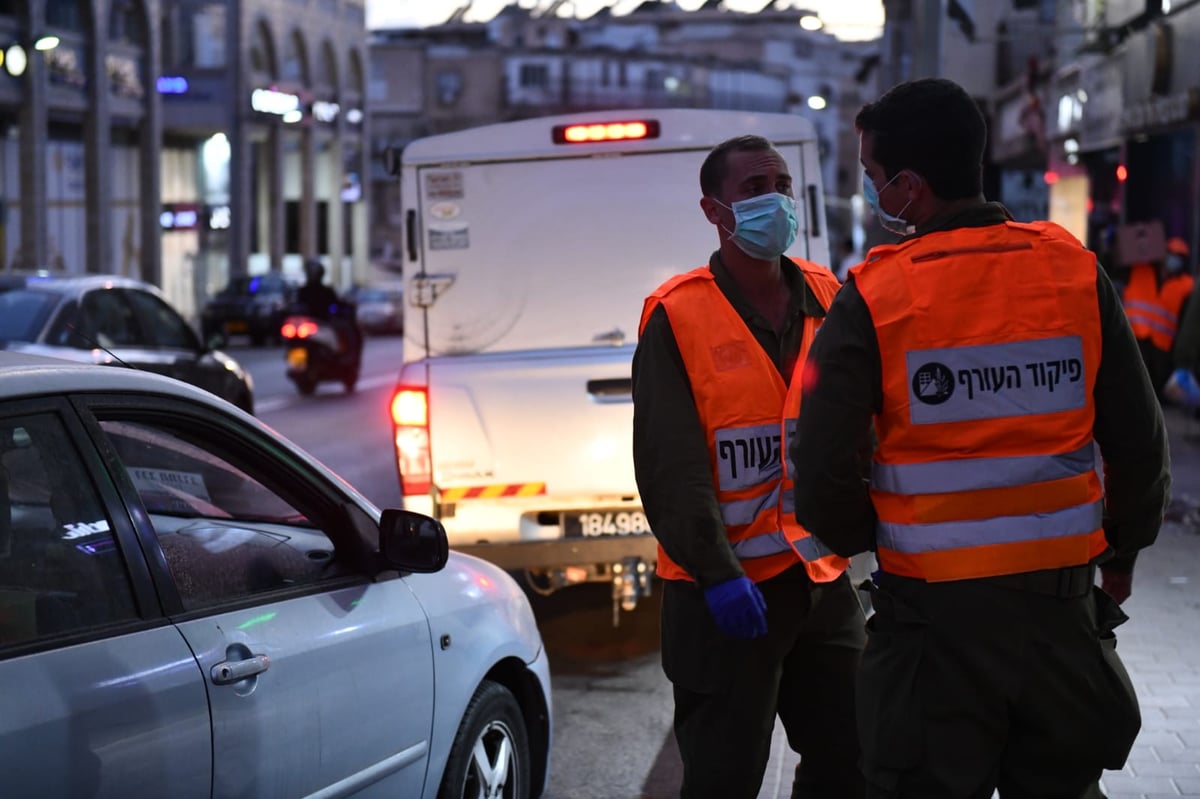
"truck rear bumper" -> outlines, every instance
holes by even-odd
[[[450,546],[453,550],[481,558],[508,570],[536,569],[618,563],[628,558],[637,558],[646,562],[654,562],[657,558],[657,542],[652,534],[641,535],[484,543]]]

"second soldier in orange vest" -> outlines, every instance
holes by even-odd
[[[801,755],[790,794],[801,799],[854,799],[863,795],[854,722],[854,676],[865,637],[862,611],[845,571],[848,562],[829,551],[794,520],[787,446],[801,402],[798,370],[839,285],[829,269],[783,255],[797,236],[797,222],[791,175],[781,154],[765,139],[747,135],[716,146],[700,168],[701,208],[719,236],[720,248],[705,266],[667,281],[646,300],[633,370],[635,472],[646,515],[659,542],[658,573],[664,580],[661,627],[663,668],[675,691],[674,729],[683,762],[682,799],[753,799],[759,793],[777,715],[785,727],[790,745]]]
[[[1133,264],[1123,296],[1123,306],[1156,390],[1161,394],[1172,367],[1172,353],[1185,306],[1194,286],[1194,279],[1187,267],[1189,248],[1183,239],[1173,236],[1166,244],[1167,254],[1161,266],[1148,262]]]

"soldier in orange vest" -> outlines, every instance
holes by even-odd
[[[952,80],[926,79],[899,84],[857,115],[865,199],[900,242],[873,248],[843,286],[811,350],[793,454],[796,519],[827,546],[843,557],[874,549],[880,568],[856,696],[862,760],[869,799],[988,799],[997,788],[1001,797],[1097,798],[1102,769],[1121,769],[1141,725],[1136,696],[1115,650],[1114,628],[1127,618],[1117,605],[1129,595],[1135,553],[1155,540],[1169,495],[1170,477],[1164,419],[1116,293],[1093,253],[1052,222],[1016,224],[1001,205],[983,200],[981,179],[986,124],[974,100]],[[860,480],[854,445],[872,435],[876,436],[869,483]]]
[[[681,798],[752,799],[759,793],[777,715],[800,758],[791,794],[802,799],[853,799],[863,795],[854,722],[854,677],[865,638],[862,609],[845,572],[847,564],[796,523],[791,505],[791,464],[786,462],[787,443],[801,402],[798,369],[840,284],[827,268],[783,255],[798,234],[792,180],[783,156],[764,138],[746,135],[713,148],[700,169],[701,209],[717,231],[720,245],[707,265],[669,280],[646,299],[633,370],[635,474],[647,517],[659,542],[658,573],[664,582],[661,625],[663,669],[674,688],[674,728],[684,767]]]
[[[1161,393],[1171,371],[1172,353],[1185,307],[1194,287],[1194,279],[1187,267],[1189,248],[1185,241],[1178,237],[1172,237],[1166,243],[1167,255],[1161,265],[1147,262],[1136,263],[1132,266],[1123,297],[1124,308],[1155,388]]]

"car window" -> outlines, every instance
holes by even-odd
[[[50,413],[0,419],[0,647],[138,618],[131,584],[108,517],[59,418]]]
[[[147,344],[139,330],[133,310],[125,300],[122,292],[109,289],[97,289],[86,293],[82,301],[81,326],[83,334],[103,347],[136,346],[146,346]]]
[[[161,299],[147,292],[136,290],[125,290],[125,294],[137,317],[140,330],[144,330],[150,346],[161,348],[193,350],[199,349],[199,342],[193,331],[179,314]]]
[[[50,314],[59,301],[59,295],[50,292],[19,288],[13,288],[0,294],[0,341],[20,341],[31,342],[36,340]]]
[[[330,537],[310,523],[304,513],[268,488],[223,452],[220,442],[173,430],[163,425],[113,420],[100,421],[146,509],[186,609],[192,610],[241,599],[264,592],[306,585],[341,576]]]

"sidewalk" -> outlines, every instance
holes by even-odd
[[[1167,411],[1174,479],[1172,509],[1157,542],[1139,557],[1131,598],[1122,607],[1132,619],[1118,629],[1119,651],[1138,692],[1143,720],[1142,730],[1123,771],[1106,772],[1101,782],[1108,799],[1163,799],[1180,796],[1200,796],[1200,510],[1200,440],[1186,440],[1184,435],[1200,437],[1200,422],[1190,421],[1174,408]],[[781,726],[777,724],[770,759],[758,799],[788,799],[796,756],[787,745]]]

